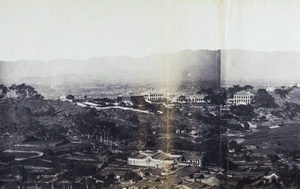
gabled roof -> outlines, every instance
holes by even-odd
[[[154,159],[163,160],[174,160],[180,157],[180,155],[172,155],[160,152],[159,153],[151,157]]]
[[[145,159],[147,156],[143,154],[139,153],[137,153],[132,156],[131,157],[131,158],[138,159]]]
[[[158,151],[160,152],[144,151],[146,152],[140,152],[136,153],[129,158],[138,159],[148,159],[146,158],[151,157],[152,159],[165,160],[173,160],[178,158],[182,156],[181,155],[177,155],[167,154],[163,152]]]
[[[181,177],[185,177],[193,174],[200,171],[200,168],[198,167],[189,166],[184,168],[183,168],[177,171],[175,174]]]

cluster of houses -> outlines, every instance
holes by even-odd
[[[176,95],[168,93],[168,91],[156,90],[150,90],[142,93],[140,94],[145,97],[144,98],[144,99],[151,102],[160,101],[164,99],[172,100],[170,101],[173,103],[177,103],[175,102],[182,103],[205,103],[205,99],[204,101],[205,95],[195,94],[186,94],[188,95],[180,94],[176,94]]]
[[[133,94],[125,93],[117,95],[115,93],[114,96],[88,95],[74,95],[75,99],[81,100],[90,99],[94,99],[92,100],[99,99],[122,100],[124,102],[129,105],[130,105],[132,101],[139,101],[144,100],[147,102],[151,103],[160,102],[166,99],[170,101],[172,103],[184,103],[188,104],[201,103],[206,103],[205,99],[204,101],[205,95],[195,94],[171,94],[166,91],[158,90],[151,90],[138,94]],[[60,100],[64,101],[68,100],[65,95],[64,95],[60,97]]]
[[[206,103],[205,99],[204,101],[205,95],[199,94],[173,94],[167,91],[157,90],[150,90],[142,93],[141,94],[147,102],[154,102],[161,101],[165,99],[169,100],[172,103]]]
[[[155,101],[159,101],[165,98],[171,100],[171,103],[182,103],[187,104],[202,103],[206,103],[205,99],[206,95],[202,94],[178,94],[176,95],[172,94],[164,95],[167,94],[161,91],[151,90],[146,92],[142,93],[146,101],[155,102]],[[233,95],[233,98],[228,98],[227,100],[227,104],[230,105],[245,105],[250,104],[253,102],[254,98],[254,94],[248,91],[242,90],[244,91],[240,91]]]

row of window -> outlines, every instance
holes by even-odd
[[[237,103],[241,102],[250,103],[252,101],[248,100],[236,100],[233,102]]]
[[[250,98],[250,96],[234,96],[234,98],[241,98],[245,99],[246,98]]]
[[[149,100],[162,100],[164,98],[156,97],[154,98],[149,98]]]
[[[186,99],[186,101],[193,101],[191,102],[200,101],[204,101],[204,99],[202,98],[198,98],[196,99]],[[181,102],[185,100],[180,98],[176,100],[179,101]]]
[[[162,97],[164,95],[162,94],[150,94],[150,97]]]

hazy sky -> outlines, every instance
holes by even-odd
[[[12,60],[29,59],[50,60],[60,58],[79,59],[84,60],[94,56],[107,56],[126,55],[136,57],[165,52],[174,52],[186,49],[196,50],[201,49],[245,49],[269,51],[275,50],[282,51],[294,50],[300,52],[300,12],[300,1],[296,0],[186,0],[25,0],[0,0],[0,60]]]
[[[300,1],[298,0],[228,0],[227,9],[227,14],[226,18],[228,27],[226,29],[227,44],[229,48],[257,50],[264,51],[300,51],[300,38],[299,34],[300,30]]]
[[[205,48],[213,49],[218,48],[218,12],[216,4],[211,1],[192,0],[188,1],[178,0],[86,0],[14,0],[0,0],[0,59],[5,60],[34,59],[49,60],[59,58],[88,59],[93,56],[106,56],[125,55],[137,57],[158,53],[179,51],[185,49],[193,49],[193,50]]]

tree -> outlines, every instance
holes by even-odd
[[[15,160],[15,156],[13,155],[6,154],[8,155],[5,154],[0,155],[3,156],[1,158],[2,162],[11,162]]]
[[[140,123],[137,115],[134,115],[130,117],[129,120],[133,125],[138,125]]]
[[[253,90],[253,86],[249,85],[245,85],[243,88],[242,86],[243,90]]]
[[[149,142],[148,140],[145,147],[149,147],[152,148],[156,146],[156,142],[151,140]]]
[[[282,181],[285,187],[288,188],[292,186],[293,184],[298,183],[300,182],[300,171],[294,164],[291,169],[287,166],[278,170],[278,175]]]
[[[286,118],[293,119],[295,117],[299,117],[300,107],[300,105],[299,105],[295,103],[286,102],[282,108],[282,110],[278,113],[282,112],[281,113],[285,115]]]
[[[228,152],[228,148],[227,141],[220,141],[220,139],[216,138],[215,139],[207,140],[204,141],[203,145],[205,153],[203,161],[204,165],[211,165],[220,166],[227,170],[228,167],[227,162]]]
[[[75,164],[74,167],[73,172],[74,170],[74,175],[79,176],[85,176],[94,175],[96,173],[97,167],[93,165],[86,165],[82,164],[78,163],[80,164]]]
[[[188,99],[184,96],[182,95],[178,97],[178,100],[181,102],[183,102],[187,100]]]
[[[277,107],[278,106],[275,102],[275,99],[265,90],[267,89],[258,89],[258,92],[257,90],[254,100],[255,98],[255,103],[259,106],[257,107],[273,108]]]
[[[229,149],[234,149],[236,151],[241,151],[242,150],[242,146],[239,144],[234,140],[233,140],[229,142]]]
[[[237,116],[238,116],[243,120],[250,120],[255,117],[254,108],[250,105],[249,104],[247,105],[231,106],[230,109],[231,112]]]
[[[242,86],[238,85],[232,85],[234,86],[229,88],[228,87],[227,92],[229,95],[230,96],[232,97],[233,95],[240,91],[247,90],[245,91],[252,90],[253,90],[253,86],[249,85]]]
[[[72,95],[70,94],[66,96],[66,99],[73,100],[76,98]]]
[[[51,157],[55,156],[55,154],[51,149],[47,148],[48,149],[44,149],[43,152],[43,156],[46,157]]]
[[[148,123],[143,123],[139,125],[138,131],[137,135],[138,133],[138,137],[139,141],[142,145],[143,146],[145,146],[147,142],[148,133],[147,131],[149,126]]]
[[[210,95],[214,95],[215,93],[213,89],[214,88],[209,87],[209,88],[202,89],[196,93],[199,94]]]
[[[286,98],[290,91],[291,92],[294,88],[293,86],[292,88],[284,89],[276,89],[274,90],[275,94],[279,94],[282,99],[286,99]]]
[[[0,95],[0,99],[4,98],[4,97],[8,91],[8,89],[5,85],[1,84],[0,85],[0,91],[1,91]]]
[[[23,84],[17,85],[14,84],[9,87],[10,90],[15,90],[17,95],[18,95],[18,98],[23,99],[29,98],[38,99],[43,99],[44,97],[35,90],[32,86],[28,85],[25,84],[25,83],[21,83]]]
[[[244,90],[242,89],[244,88],[239,85],[233,85],[233,88],[235,92],[238,92]]]
[[[221,105],[225,105],[226,103],[227,98],[227,94],[225,90],[219,93],[220,94],[211,93],[208,95],[204,97],[204,100],[207,102],[212,103],[210,104]]]
[[[53,116],[56,114],[56,111],[54,107],[52,106],[48,107],[50,108],[45,112],[46,115]]]

